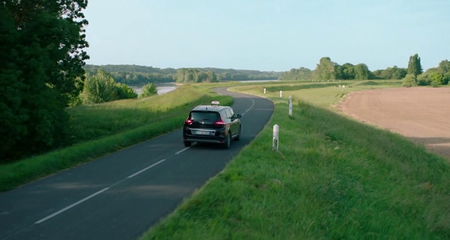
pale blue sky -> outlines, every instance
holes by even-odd
[[[87,50],[91,58],[87,63],[99,65],[112,64],[134,64],[161,68],[202,67],[209,67],[260,70],[265,71],[287,71],[293,68],[306,67],[313,70],[321,57],[327,57],[341,65],[347,62],[354,64],[366,63],[371,71],[394,66],[407,67],[409,56],[419,53],[423,68],[437,67],[440,61],[450,58],[450,0],[309,0],[193,0],[189,1],[173,0],[90,0],[85,14],[89,24],[86,29],[90,46]]]

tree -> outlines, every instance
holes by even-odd
[[[408,69],[407,73],[410,74],[412,74],[417,81],[417,76],[423,72],[421,64],[420,56],[419,58],[418,54],[414,54],[416,55],[410,56],[408,64]]]
[[[314,71],[314,75],[316,80],[332,80],[336,79],[336,74],[335,76],[336,68],[335,70],[336,63],[332,62],[330,58],[328,57],[324,57],[320,59],[319,63]]]
[[[399,68],[396,66],[395,65],[392,69],[392,71],[389,79],[401,79],[405,77],[407,73],[407,70],[403,68]]]
[[[158,94],[157,93],[157,88],[153,83],[149,83],[149,84],[144,85],[142,89],[142,92],[140,97],[143,98],[154,95]]]
[[[354,79],[363,80],[368,80],[370,76],[370,72],[366,64],[359,64],[353,67],[355,76]]]
[[[440,62],[438,67],[437,70],[439,72],[443,74],[450,73],[450,61],[446,60],[444,60]]]
[[[354,65],[353,65],[349,63],[346,63],[341,66],[339,66],[340,70],[341,78],[342,79],[346,80],[355,79],[355,72]]]
[[[208,71],[207,74],[207,81],[212,82],[218,82],[218,78],[214,72],[212,71]]]
[[[65,109],[69,102],[70,97],[77,96],[83,87],[84,74],[83,65],[88,56],[83,50],[88,44],[85,39],[83,27],[87,24],[82,11],[87,5],[87,0],[77,0],[54,1],[38,0],[20,1],[14,0],[4,0],[0,4],[0,90],[3,94],[0,98],[0,110],[2,114],[2,120],[0,126],[3,141],[0,147],[0,161],[7,161],[33,154],[37,154],[67,143],[68,116]]]
[[[311,73],[312,71],[310,69],[302,67],[298,68],[300,69],[296,69],[294,68],[287,72],[285,72],[281,75],[280,80],[310,80],[311,78]]]

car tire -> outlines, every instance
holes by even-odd
[[[225,142],[223,144],[223,148],[228,149],[230,148],[232,138],[231,136],[231,132],[228,132]]]
[[[187,141],[184,141],[184,146],[186,147],[190,147],[191,146],[191,142]]]
[[[235,138],[236,141],[240,140],[241,132],[241,127],[240,125],[238,132],[238,133]]]

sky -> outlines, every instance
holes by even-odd
[[[158,68],[209,67],[231,69],[270,71],[288,71],[293,68],[305,67],[314,70],[321,57],[330,57],[332,61],[340,65],[365,63],[372,71],[394,66],[406,68],[410,56],[418,53],[424,70],[437,66],[443,60],[450,60],[450,0],[259,0],[126,0],[89,0],[88,7],[84,10],[85,18],[90,22],[86,27],[86,38],[90,46],[86,50],[90,58],[86,63],[96,65],[119,64],[133,64]]]

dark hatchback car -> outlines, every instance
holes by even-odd
[[[220,144],[225,148],[229,148],[232,140],[239,140],[241,132],[241,120],[240,122],[241,115],[235,113],[231,107],[227,106],[220,106],[220,102],[214,101],[209,105],[200,105],[191,110],[184,124],[183,133],[183,140],[186,147],[191,146],[191,143],[195,142],[202,143],[215,143]]]

